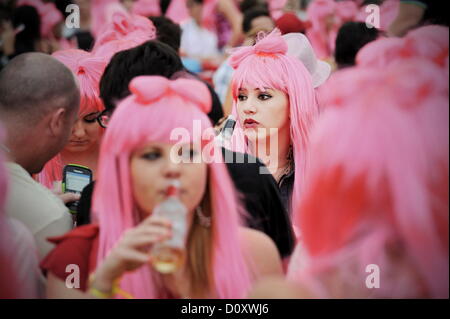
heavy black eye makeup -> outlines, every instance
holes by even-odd
[[[92,123],[96,122],[97,118],[100,113],[98,112],[93,112],[88,114],[83,117],[83,121],[87,123]]]

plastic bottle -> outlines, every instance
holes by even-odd
[[[153,213],[156,216],[160,216],[169,219],[172,223],[172,237],[166,241],[155,244],[151,253],[151,262],[154,268],[159,272],[165,274],[173,273],[180,268],[184,261],[186,254],[185,250],[187,230],[187,209],[182,203],[179,198],[179,191],[180,185],[179,181],[173,181],[169,186],[166,193],[167,199],[154,208]]]

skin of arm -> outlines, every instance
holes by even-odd
[[[47,298],[50,299],[89,299],[94,298],[90,294],[82,292],[81,290],[73,288],[68,288],[63,280],[60,279],[54,275],[50,271],[47,280]]]
[[[405,35],[409,29],[417,25],[421,21],[423,16],[425,12],[425,7],[421,7],[420,5],[412,3],[400,3],[398,14],[394,21],[391,24],[388,29],[388,35],[391,37],[401,37]]]
[[[271,238],[259,231],[247,228],[242,228],[241,231],[242,240],[243,240],[244,251],[249,258],[249,263],[256,280],[269,276],[282,276],[283,274],[281,259],[277,249]]]

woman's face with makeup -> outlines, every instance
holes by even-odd
[[[207,184],[207,164],[201,160],[201,149],[194,145],[189,143],[182,145],[175,145],[167,143],[161,143],[153,142],[144,145],[133,152],[130,161],[130,173],[134,199],[139,209],[142,218],[144,218],[152,213],[154,207],[166,198],[166,192],[167,188],[174,179],[180,181],[179,197],[189,212],[193,212],[195,208],[199,205],[205,193]]]
[[[258,89],[260,88],[242,87],[239,91],[237,99],[237,109],[240,124],[244,131],[245,136],[251,141],[253,141],[273,135],[275,131],[279,131],[290,127],[289,110],[289,103],[288,96],[282,91],[270,88]]]
[[[96,119],[100,112],[87,112],[79,115],[79,116],[72,129],[71,135],[68,143],[63,150],[70,152],[84,152],[89,150],[99,145],[103,130],[98,123]]]

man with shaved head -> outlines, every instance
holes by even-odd
[[[18,56],[9,62],[0,73],[0,120],[6,129],[6,141],[4,145],[0,145],[6,155],[9,178],[9,189],[6,207],[6,213],[11,217],[21,221],[31,232],[36,240],[40,261],[54,247],[46,238],[62,235],[72,228],[72,219],[68,210],[60,198],[56,196],[49,190],[33,180],[31,175],[40,172],[46,163],[58,153],[68,141],[72,127],[76,121],[80,100],[78,84],[71,71],[65,66],[51,56],[39,53],[26,53]]]

